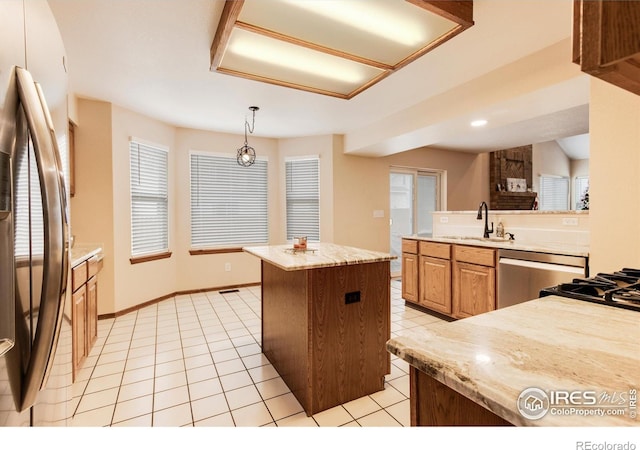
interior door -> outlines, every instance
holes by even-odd
[[[441,209],[444,202],[442,195],[443,190],[442,186],[443,180],[442,172],[438,171],[411,169],[393,169],[390,173],[390,253],[398,258],[391,261],[391,275],[396,277],[401,275],[401,264],[402,258],[401,243],[402,237],[415,234],[422,237],[432,237],[433,225],[432,213]]]

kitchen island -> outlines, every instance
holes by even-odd
[[[243,250],[261,259],[262,327],[262,351],[278,372],[303,407],[307,416],[384,389],[384,376],[390,372],[390,356],[385,346],[390,337],[390,261],[394,258],[389,254],[327,243],[309,244],[307,251],[294,251],[291,245],[247,247]]]
[[[582,426],[639,426],[640,422],[637,417],[637,391],[640,387],[640,316],[634,311],[556,296],[549,296],[450,323],[428,324],[418,332],[406,332],[386,343],[388,350],[410,364],[411,425],[467,425]]]

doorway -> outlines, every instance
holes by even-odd
[[[390,174],[390,254],[398,257],[391,261],[391,276],[401,276],[401,269],[402,237],[415,234],[422,237],[431,237],[433,223],[432,212],[441,210],[444,206],[445,200],[442,195],[445,191],[443,185],[445,177],[443,171],[420,169],[392,168]]]

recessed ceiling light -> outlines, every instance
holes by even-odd
[[[474,127],[480,127],[485,126],[488,122],[487,120],[483,119],[478,119],[480,120],[475,120],[471,122],[471,126]]]

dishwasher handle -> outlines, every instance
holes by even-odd
[[[551,271],[569,273],[573,273],[579,275],[584,276],[584,267],[573,266],[551,263],[524,260],[507,258],[499,258],[499,265],[507,265]]]

